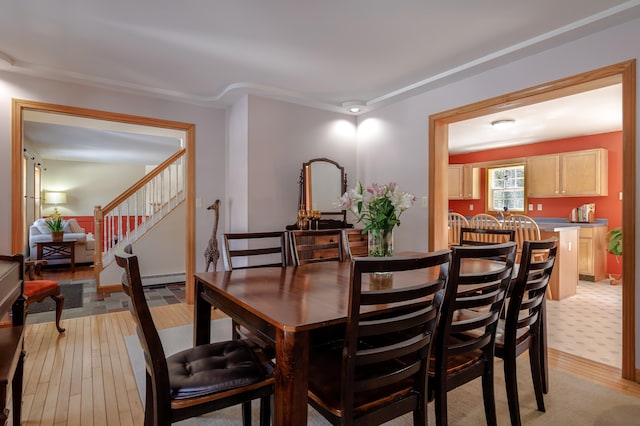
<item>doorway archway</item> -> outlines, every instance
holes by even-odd
[[[11,206],[12,222],[11,230],[12,252],[23,253],[25,244],[25,228],[23,208],[24,189],[22,185],[23,167],[23,128],[24,112],[28,110],[41,111],[107,121],[183,131],[186,136],[185,145],[186,167],[186,198],[185,249],[185,288],[188,303],[193,303],[193,275],[195,266],[194,257],[195,224],[194,220],[195,202],[194,188],[195,174],[195,128],[194,124],[117,113],[60,105],[25,100],[13,99],[12,106],[12,171]]]
[[[448,199],[446,185],[441,184],[447,180],[448,154],[448,124],[493,113],[508,109],[515,108],[615,84],[621,83],[623,95],[623,173],[625,180],[623,187],[623,291],[622,314],[622,378],[636,381],[635,364],[635,255],[636,178],[636,61],[631,60],[529,88],[429,116],[429,214],[428,225],[430,250],[447,247],[447,213]]]

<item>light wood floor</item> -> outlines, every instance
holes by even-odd
[[[140,425],[143,421],[143,411],[123,338],[136,332],[129,311],[115,313],[64,320],[63,325],[67,330],[65,334],[59,336],[52,322],[27,326],[25,341],[26,351],[22,425]],[[550,350],[550,366],[555,368],[630,394],[640,397],[640,385],[620,379],[620,370],[556,351]],[[168,328],[191,323],[193,305],[175,304],[151,309],[158,328]],[[222,316],[218,311],[214,311],[213,317]]]
[[[102,315],[64,320],[63,325],[67,330],[64,335],[58,335],[53,322],[27,326],[25,345],[27,356],[25,362],[25,380],[23,396],[23,425],[142,425],[143,411],[123,338],[136,332],[129,311]],[[549,348],[549,362],[551,367],[635,396],[640,398],[640,385],[620,378],[621,374],[619,369]],[[192,323],[192,305],[176,304],[151,308],[158,329],[169,328]],[[66,268],[44,270],[44,278],[61,280],[92,278],[92,267],[80,265],[73,274]],[[213,311],[212,317],[221,316],[220,311]]]

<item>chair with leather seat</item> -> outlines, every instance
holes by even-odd
[[[517,246],[514,242],[480,246],[453,246],[450,271],[437,329],[429,371],[429,399],[435,399],[436,425],[447,425],[447,393],[454,389],[479,377],[482,378],[483,397],[486,420],[488,425],[496,425],[494,382],[494,344],[499,317],[510,284]],[[484,262],[492,268],[463,268],[466,262]]]
[[[343,238],[341,229],[330,229],[328,230],[295,230],[289,232],[292,263],[297,266],[312,263],[327,261],[343,261],[344,257]]]
[[[340,339],[317,346],[310,352],[309,373],[309,403],[333,425],[377,425],[412,411],[415,425],[427,425],[427,374],[430,348],[446,281],[450,254],[449,249],[413,257],[373,258],[353,258],[352,263],[346,328]],[[378,315],[371,315],[371,305],[385,305],[394,303],[406,304],[405,309],[397,309]],[[374,287],[370,275],[390,272],[388,286]],[[405,271],[418,271],[409,275]]]
[[[41,267],[47,264],[47,260],[39,260],[35,261],[25,261],[25,268],[28,279],[24,281],[24,289],[23,293],[26,300],[26,312],[28,315],[28,307],[34,303],[43,301],[50,296],[56,305],[56,327],[59,333],[64,333],[65,329],[61,327],[60,323],[64,304],[64,295],[62,295],[59,282],[54,280],[46,280],[41,278]]]
[[[165,425],[242,403],[243,425],[251,426],[251,400],[260,399],[260,425],[270,424],[270,398],[274,390],[273,367],[269,360],[257,349],[250,346],[243,340],[224,341],[194,347],[166,357],[143,290],[137,256],[131,254],[131,245],[123,250],[119,249],[115,256],[117,264],[125,270],[122,280],[122,289],[131,299],[130,308],[137,327],[137,333],[144,355],[146,372],[145,425]]]
[[[558,243],[555,239],[540,241],[524,241],[521,260],[517,276],[511,286],[507,309],[506,318],[499,321],[496,339],[495,356],[504,359],[504,373],[511,421],[512,425],[521,425],[517,384],[516,358],[528,350],[533,386],[538,410],[544,413],[543,385],[545,381],[543,363],[546,365],[546,348],[543,344],[543,310],[547,286],[548,286],[556,258]]]

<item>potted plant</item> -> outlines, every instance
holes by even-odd
[[[616,261],[619,261],[619,257],[623,254],[622,237],[622,227],[618,227],[612,229],[608,231],[607,236],[607,251],[612,254],[616,256]],[[612,285],[622,284],[622,275],[616,278],[612,277],[610,281],[611,286]]]
[[[52,241],[63,241],[63,236],[64,230],[63,232],[64,225],[63,221],[62,216],[56,207],[54,213],[49,216],[45,221],[46,224],[52,234]]]

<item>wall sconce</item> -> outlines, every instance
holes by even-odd
[[[67,196],[66,192],[45,192],[44,201],[45,204],[51,204],[55,205],[62,204],[66,204],[67,202]]]

